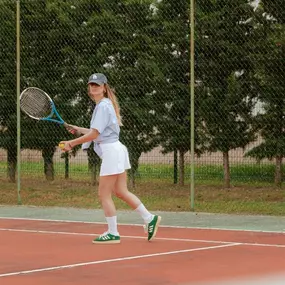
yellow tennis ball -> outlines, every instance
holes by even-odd
[[[64,143],[60,143],[59,146],[61,149],[64,149],[65,145]]]

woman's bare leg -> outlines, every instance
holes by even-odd
[[[108,224],[108,232],[114,235],[118,235],[116,210],[112,197],[112,193],[116,183],[118,176],[119,175],[110,175],[106,176],[100,176],[99,185],[99,193],[98,191],[100,201]]]
[[[127,176],[126,172],[123,173],[118,175],[118,178],[115,184],[115,186],[114,191],[116,196],[127,203],[130,207],[138,212],[146,223],[148,223],[153,219],[154,215],[151,214],[145,207],[137,196],[130,192],[129,191],[127,187]]]
[[[118,178],[115,184],[114,191],[116,196],[126,202],[132,209],[136,209],[141,203],[140,199],[132,193],[128,191],[127,184],[127,177],[126,172],[125,172],[118,175]]]

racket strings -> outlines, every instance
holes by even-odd
[[[52,104],[48,97],[41,91],[36,89],[30,89],[21,96],[20,104],[23,111],[27,113],[29,115],[38,119],[48,117],[52,112]]]

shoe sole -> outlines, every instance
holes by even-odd
[[[109,241],[92,241],[93,244],[116,244],[120,243],[120,240],[113,240]]]
[[[159,225],[161,221],[161,216],[158,216],[156,225],[154,230],[153,237],[152,235],[151,239],[147,240],[150,241],[156,236],[156,235]]]

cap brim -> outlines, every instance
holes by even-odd
[[[102,84],[103,86],[104,82],[95,80],[91,80],[88,82],[88,84],[93,83],[94,83],[101,86]]]

